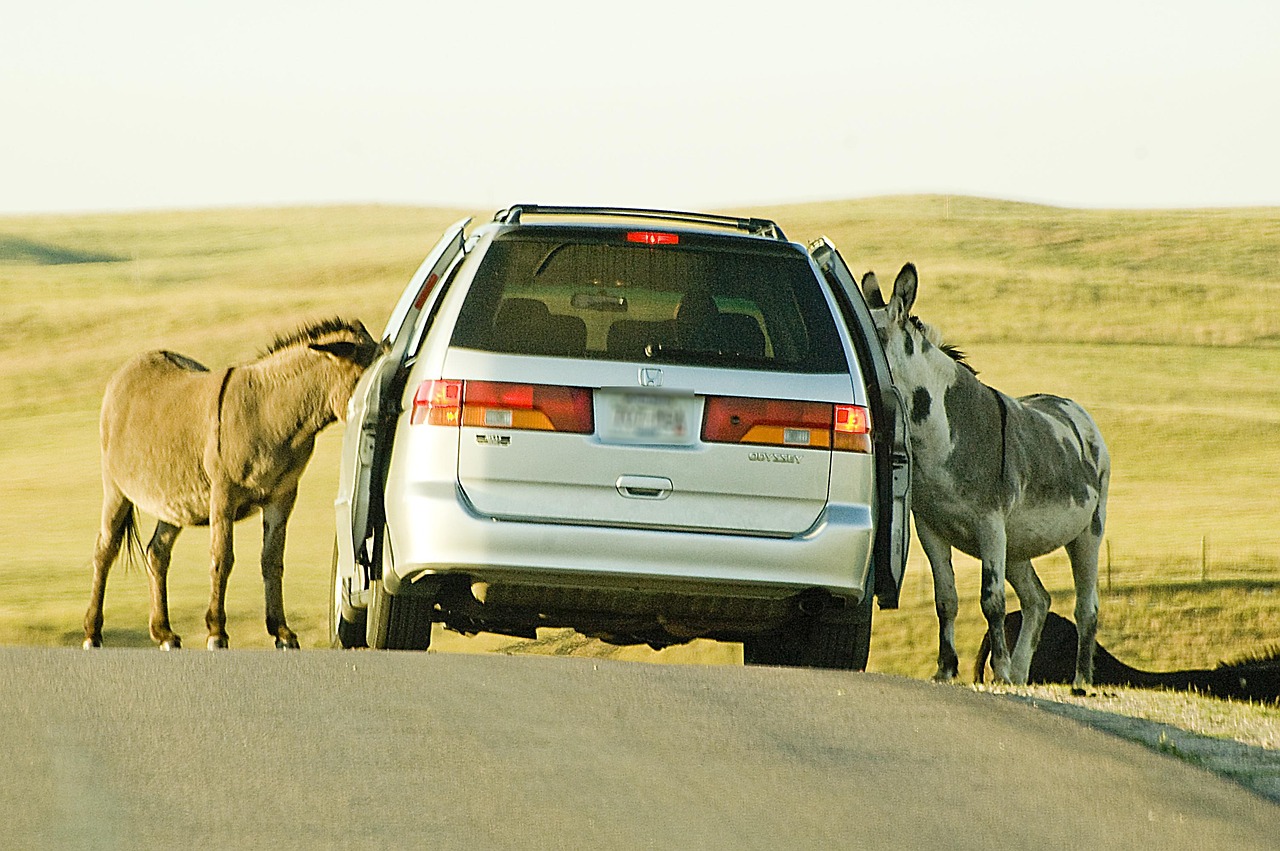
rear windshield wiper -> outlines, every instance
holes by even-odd
[[[720,365],[737,366],[757,365],[767,367],[774,365],[774,361],[769,358],[747,355],[738,352],[710,349],[685,348],[657,343],[647,345],[644,350],[645,356],[650,359],[693,365],[703,365],[716,366]]]

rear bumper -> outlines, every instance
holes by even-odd
[[[791,538],[495,519],[476,512],[453,482],[417,482],[387,502],[387,525],[392,564],[384,566],[384,586],[394,595],[433,575],[464,574],[474,581],[546,588],[551,599],[558,590],[591,588],[684,593],[742,599],[783,599],[810,589],[823,589],[856,605],[866,595],[873,535],[872,510],[866,505],[830,504],[809,531]]]

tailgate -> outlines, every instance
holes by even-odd
[[[684,385],[719,393],[606,385],[574,388],[591,417],[568,428],[519,428],[520,423],[562,421],[564,414],[534,417],[520,410],[535,394],[476,394],[476,408],[469,407],[459,434],[458,481],[476,511],[500,518],[790,536],[803,533],[816,523],[827,505],[831,467],[830,425],[821,421],[823,410],[829,420],[832,404],[742,395],[744,382],[718,382],[713,371],[692,370]],[[790,382],[780,375],[773,389],[781,394]]]

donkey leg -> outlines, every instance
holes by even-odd
[[[226,622],[225,599],[228,580],[234,564],[233,541],[234,510],[226,487],[215,482],[212,488],[210,518],[211,550],[211,590],[210,603],[205,618],[208,631],[206,646],[209,650],[225,649],[230,645],[225,627]]]
[[[1099,605],[1098,588],[1098,553],[1101,540],[1091,529],[1067,544],[1066,548],[1071,562],[1075,589],[1075,617],[1078,635],[1076,674],[1073,682],[1072,693],[1078,695],[1086,694],[1093,681],[1093,660],[1095,652]]]
[[[296,634],[287,626],[283,597],[284,548],[287,523],[296,499],[296,489],[263,508],[263,541],[261,563],[264,586],[266,625],[267,632],[274,637],[277,649],[296,649],[300,646]]]
[[[100,529],[95,544],[93,559],[93,575],[90,601],[84,620],[85,639],[83,644],[85,648],[100,647],[103,622],[103,605],[107,578],[111,567],[117,557],[124,538],[133,520],[133,505],[113,483],[104,481],[104,500],[102,508]]]
[[[167,598],[167,576],[171,559],[172,547],[182,528],[160,520],[146,549],[146,563],[150,588],[150,617],[149,628],[152,639],[164,650],[181,648],[181,638],[171,630]]]
[[[1027,684],[1032,659],[1036,650],[1051,601],[1050,596],[1039,579],[1030,560],[1008,562],[1006,569],[1008,581],[1013,587],[1020,601],[1022,613],[1021,625],[1011,659],[1011,678],[1015,684]]]
[[[993,516],[990,521],[977,530],[978,541],[982,564],[981,577],[981,609],[987,621],[991,650],[991,666],[996,682],[1010,683],[1010,655],[1004,628],[1006,608],[1005,586],[1006,576],[1006,551],[1007,541],[1002,516]]]
[[[958,596],[955,581],[950,544],[917,517],[916,522],[917,533],[930,565],[933,578],[935,606],[939,624],[939,646],[937,666],[933,679],[939,682],[949,682],[958,675],[958,657],[956,649],[954,628],[958,610]]]

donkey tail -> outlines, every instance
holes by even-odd
[[[133,570],[139,560],[145,566],[145,548],[138,530],[138,509],[132,505],[125,517],[123,525],[123,558],[126,572]]]
[[[984,683],[985,671],[991,648],[990,636],[988,632],[984,632],[974,663],[973,674],[973,682],[979,684]]]

